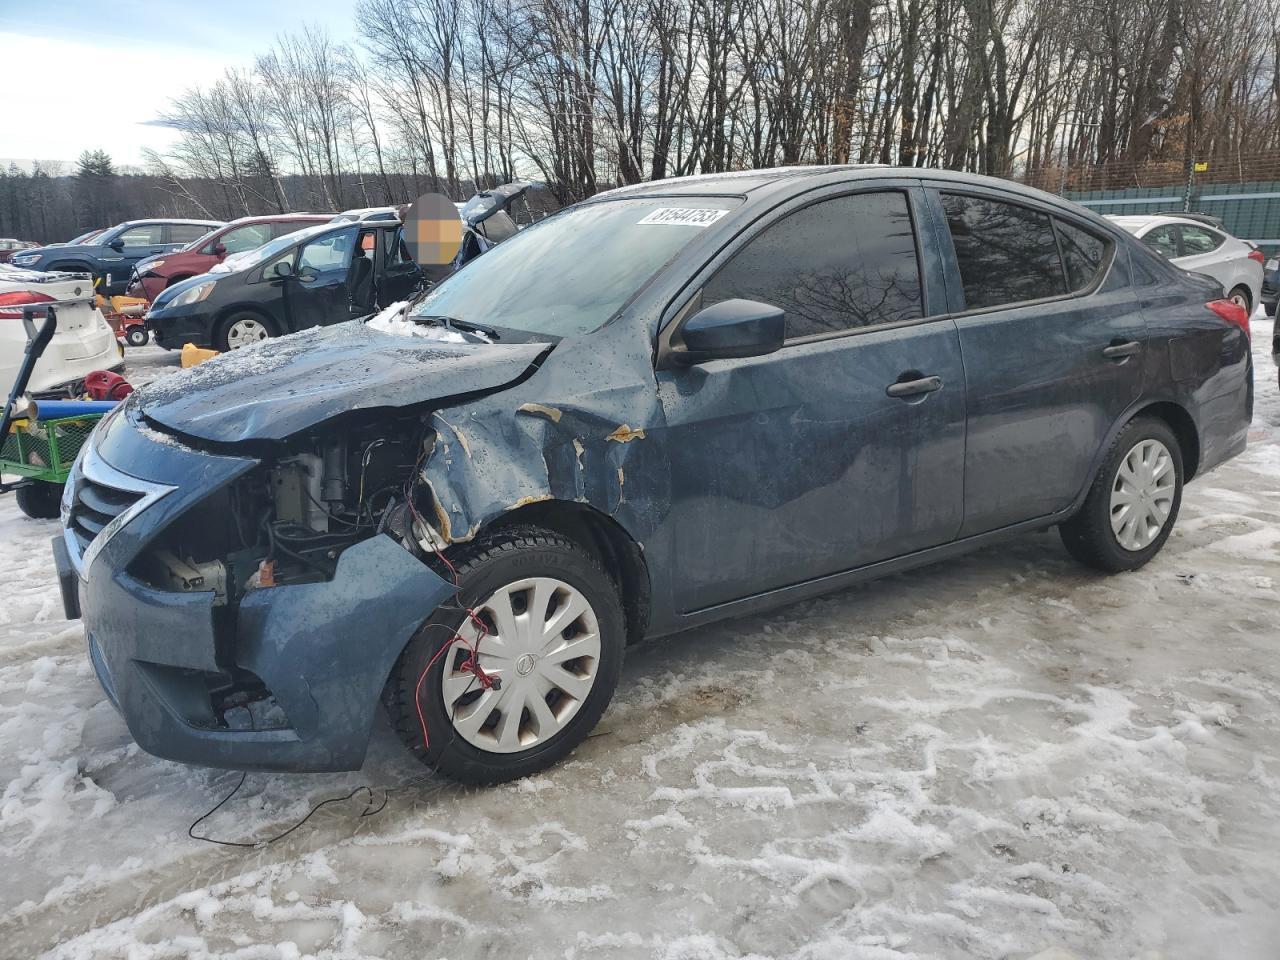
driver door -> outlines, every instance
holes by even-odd
[[[342,322],[350,318],[350,292],[347,281],[357,240],[358,228],[354,225],[346,229],[325,234],[306,243],[299,250],[294,274],[285,285],[285,306],[290,329],[294,331]]]
[[[876,189],[803,201],[747,240],[701,287],[701,306],[735,297],[769,304],[786,311],[786,342],[778,352],[756,357],[712,360],[693,367],[658,371],[659,394],[669,432],[676,605],[687,614],[948,542],[956,537],[961,525],[965,434],[965,380],[955,323],[945,315],[944,290],[921,269],[937,257],[920,190],[897,180]]]
[[[125,229],[115,240],[119,247],[112,246],[109,253],[101,258],[107,267],[105,285],[109,293],[121,293],[127,287],[134,265],[144,258],[165,252],[167,248],[164,243],[164,225],[158,223],[141,225]]]

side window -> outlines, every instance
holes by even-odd
[[[163,224],[148,224],[132,227],[122,232],[117,238],[122,241],[125,247],[144,246],[151,246],[163,243]]]
[[[1184,255],[1189,256],[1211,252],[1221,245],[1225,240],[1223,236],[1205,228],[1187,225],[1181,225],[1177,228],[1181,231]]]
[[[315,226],[317,222],[299,221],[279,221],[269,225],[271,230],[271,238],[276,239],[283,237],[308,227]]]
[[[967,311],[1058,296],[1067,293],[1063,268],[1050,217],[1043,213],[1015,204],[978,197],[943,193],[941,197],[958,264]]]
[[[736,298],[751,299],[775,305],[786,312],[787,340],[914,319],[923,317],[922,288],[911,217],[906,194],[894,191],[853,195],[822,201],[788,215],[756,236],[703,287],[703,305]]]
[[[1054,222],[1069,288],[1073,292],[1086,288],[1095,280],[1105,261],[1108,247],[1108,242],[1091,233],[1055,218]]]
[[[226,249],[227,254],[234,254],[254,249],[270,240],[270,227],[266,224],[251,224],[227,232],[218,240]]]
[[[381,240],[384,253],[384,261],[389,268],[413,262],[403,236],[403,227],[395,230],[381,231]]]
[[[1144,244],[1166,258],[1172,259],[1179,256],[1176,228],[1172,225],[1165,225],[1152,229],[1141,238]]]
[[[334,233],[327,234],[304,245],[300,251],[297,273],[303,279],[313,278],[325,281],[345,279],[355,245],[357,230],[353,228]]]
[[[167,242],[187,244],[199,239],[209,232],[211,227],[207,225],[187,224],[172,224],[168,226],[169,238]]]

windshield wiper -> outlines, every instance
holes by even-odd
[[[501,339],[501,334],[493,327],[480,323],[444,316],[416,316],[414,320],[433,321],[447,329],[463,332],[479,333],[495,341]]]

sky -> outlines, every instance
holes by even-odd
[[[278,33],[301,31],[307,25],[323,27],[336,42],[353,41],[355,0],[210,0],[204,3],[133,0],[0,0],[0,47],[3,51],[3,122],[0,126],[0,163],[28,166],[34,160],[62,163],[68,173],[83,150],[105,149],[119,166],[141,166],[145,147],[163,152],[175,136],[172,131],[146,124],[165,110],[172,99],[191,87],[209,85],[229,67],[250,67],[255,56],[269,49]]]

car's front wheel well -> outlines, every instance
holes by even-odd
[[[95,272],[91,266],[82,262],[57,262],[44,269],[50,272],[86,273],[92,275]]]
[[[513,525],[532,525],[558,533],[593,552],[618,586],[626,618],[628,644],[642,639],[647,629],[650,615],[651,582],[642,549],[615,520],[587,505],[565,501],[547,500],[517,508],[487,524],[482,533]]]
[[[1165,401],[1151,404],[1136,412],[1130,420],[1145,416],[1158,418],[1168,425],[1177,438],[1182,456],[1185,482],[1191,480],[1196,474],[1200,460],[1200,445],[1198,431],[1191,415],[1181,406],[1172,402]]]
[[[178,283],[183,282],[192,278],[195,274],[177,274],[167,280],[166,285],[166,289]]]

